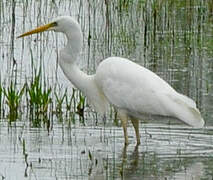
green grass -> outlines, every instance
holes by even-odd
[[[17,88],[15,84],[11,81],[10,86],[6,88],[3,88],[3,94],[4,94],[6,99],[6,103],[9,108],[8,118],[9,122],[11,122],[16,121],[16,120],[19,116],[19,109],[22,97],[23,94],[25,89],[25,85],[19,90],[17,90]]]
[[[61,95],[61,94],[57,94],[57,92],[54,92],[54,93],[56,100],[56,113],[58,114],[62,114],[63,110],[63,106],[65,99],[66,96],[67,98],[67,88],[64,93]],[[65,107],[70,107],[67,109],[71,109],[71,105],[69,106],[69,105]],[[60,91],[58,92],[60,93]]]
[[[22,111],[27,118],[30,122],[32,127],[42,127],[43,124],[49,131],[52,126],[51,122],[53,122],[53,116],[56,116],[58,120],[62,122],[65,118],[69,124],[75,124],[76,119],[80,119],[80,122],[84,124],[84,114],[86,103],[86,99],[79,90],[73,88],[70,95],[67,89],[57,89],[56,87],[48,86],[46,82],[42,81],[41,72],[40,70],[38,73],[34,73],[33,78],[29,81],[25,82],[21,87],[21,85],[17,86],[12,80],[7,87],[4,87],[0,81],[0,115],[2,119],[7,118],[9,123],[19,121],[21,116]],[[5,117],[4,114],[5,108],[7,113]],[[4,104],[3,102],[7,102]]]
[[[41,126],[41,121],[45,122],[49,120],[47,120],[47,115],[49,106],[52,102],[51,94],[52,90],[52,88],[45,85],[46,84],[42,85],[41,78],[41,72],[39,72],[32,80],[28,85],[27,83],[27,99],[28,107],[30,107],[31,120],[32,120],[34,126]]]
[[[79,101],[77,107],[77,115],[78,113],[80,117],[84,117],[85,102],[85,95],[84,97],[80,91],[79,94]]]

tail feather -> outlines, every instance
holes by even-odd
[[[173,115],[182,121],[189,125],[194,127],[201,128],[204,126],[205,122],[202,117],[199,111],[196,107],[196,106],[195,102],[191,99],[185,96],[180,94],[177,98],[177,96],[170,96],[170,97],[173,101],[173,106],[172,111]]]
[[[189,111],[191,112],[194,119],[194,121],[190,124],[193,126],[198,128],[202,128],[204,126],[205,122],[202,117],[198,109],[196,108],[190,108],[189,106]],[[196,118],[196,122],[195,120]]]
[[[196,103],[190,98],[182,94],[179,94],[179,97],[189,106],[196,108]]]

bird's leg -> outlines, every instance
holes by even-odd
[[[125,146],[129,145],[128,144],[128,138],[127,127],[128,117],[125,112],[124,112],[120,110],[119,112],[118,110],[118,115],[121,120],[122,125],[124,133],[125,142]]]
[[[139,128],[139,120],[136,118],[130,117],[132,118],[130,118],[132,123],[135,130],[136,137],[137,141],[137,145],[141,144],[140,143],[140,139]]]

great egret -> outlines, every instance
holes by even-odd
[[[97,111],[103,114],[105,113],[109,103],[117,109],[118,115],[122,123],[126,145],[128,144],[127,125],[128,118],[130,119],[134,127],[137,141],[137,144],[140,144],[139,126],[139,120],[143,114],[161,115],[164,116],[174,117],[189,125],[199,128],[204,127],[204,121],[199,112],[194,101],[191,99],[177,92],[165,81],[153,72],[127,59],[119,57],[110,57],[102,61],[97,68],[96,74],[92,75],[88,75],[81,71],[76,64],[76,60],[81,50],[83,37],[80,25],[72,18],[68,16],[61,16],[50,23],[25,33],[18,37],[21,37],[49,30],[52,30],[56,32],[61,32],[65,34],[67,38],[67,45],[60,52],[60,56],[59,63],[61,68],[66,76],[72,83],[75,86],[79,89],[86,95]]]

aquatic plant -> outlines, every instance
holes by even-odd
[[[65,102],[64,102],[65,104],[66,118],[68,120],[69,126],[71,122],[74,124],[75,124],[76,118],[76,114],[79,114],[81,118],[81,114],[83,117],[82,109],[80,108],[84,108],[84,106],[83,97],[80,98],[79,103],[78,100],[79,99],[78,95],[80,95],[80,91],[76,90],[78,89],[72,88],[72,92],[71,96],[67,94],[65,97]]]
[[[52,89],[52,88],[45,85],[46,84],[42,85],[41,80],[41,71],[39,71],[39,73],[35,75],[35,76],[30,83],[31,84],[27,84],[27,90],[28,98],[27,102],[29,103],[30,109],[30,113],[32,121],[34,126],[39,126],[41,125],[41,121],[42,119],[44,123],[48,121],[47,118],[47,114],[49,105],[52,101],[51,95]]]
[[[51,91],[51,88],[46,88],[42,87],[42,85],[40,79],[40,72],[39,74],[35,76],[35,77],[30,84],[31,85],[27,85],[27,91],[30,99],[29,100],[30,105],[32,109],[36,110],[37,113],[42,113],[47,112],[48,106],[51,101],[50,95]]]
[[[11,81],[10,85],[8,86],[10,87],[4,88],[3,87],[3,92],[6,98],[6,104],[8,105],[9,109],[8,117],[9,121],[9,122],[13,122],[14,121],[18,118],[19,110],[21,99],[25,89],[25,85],[20,89],[22,90],[17,90],[16,84]]]
[[[75,113],[79,114],[80,117],[84,117],[85,102],[85,95],[84,97],[80,91],[79,92],[79,101],[77,107],[77,112]]]
[[[61,114],[62,112],[63,107],[62,106],[64,102],[65,98],[66,96],[67,98],[67,88],[64,93],[61,95],[59,90],[59,94],[56,93],[58,92],[54,92],[54,93],[56,100],[56,112],[57,114]]]

